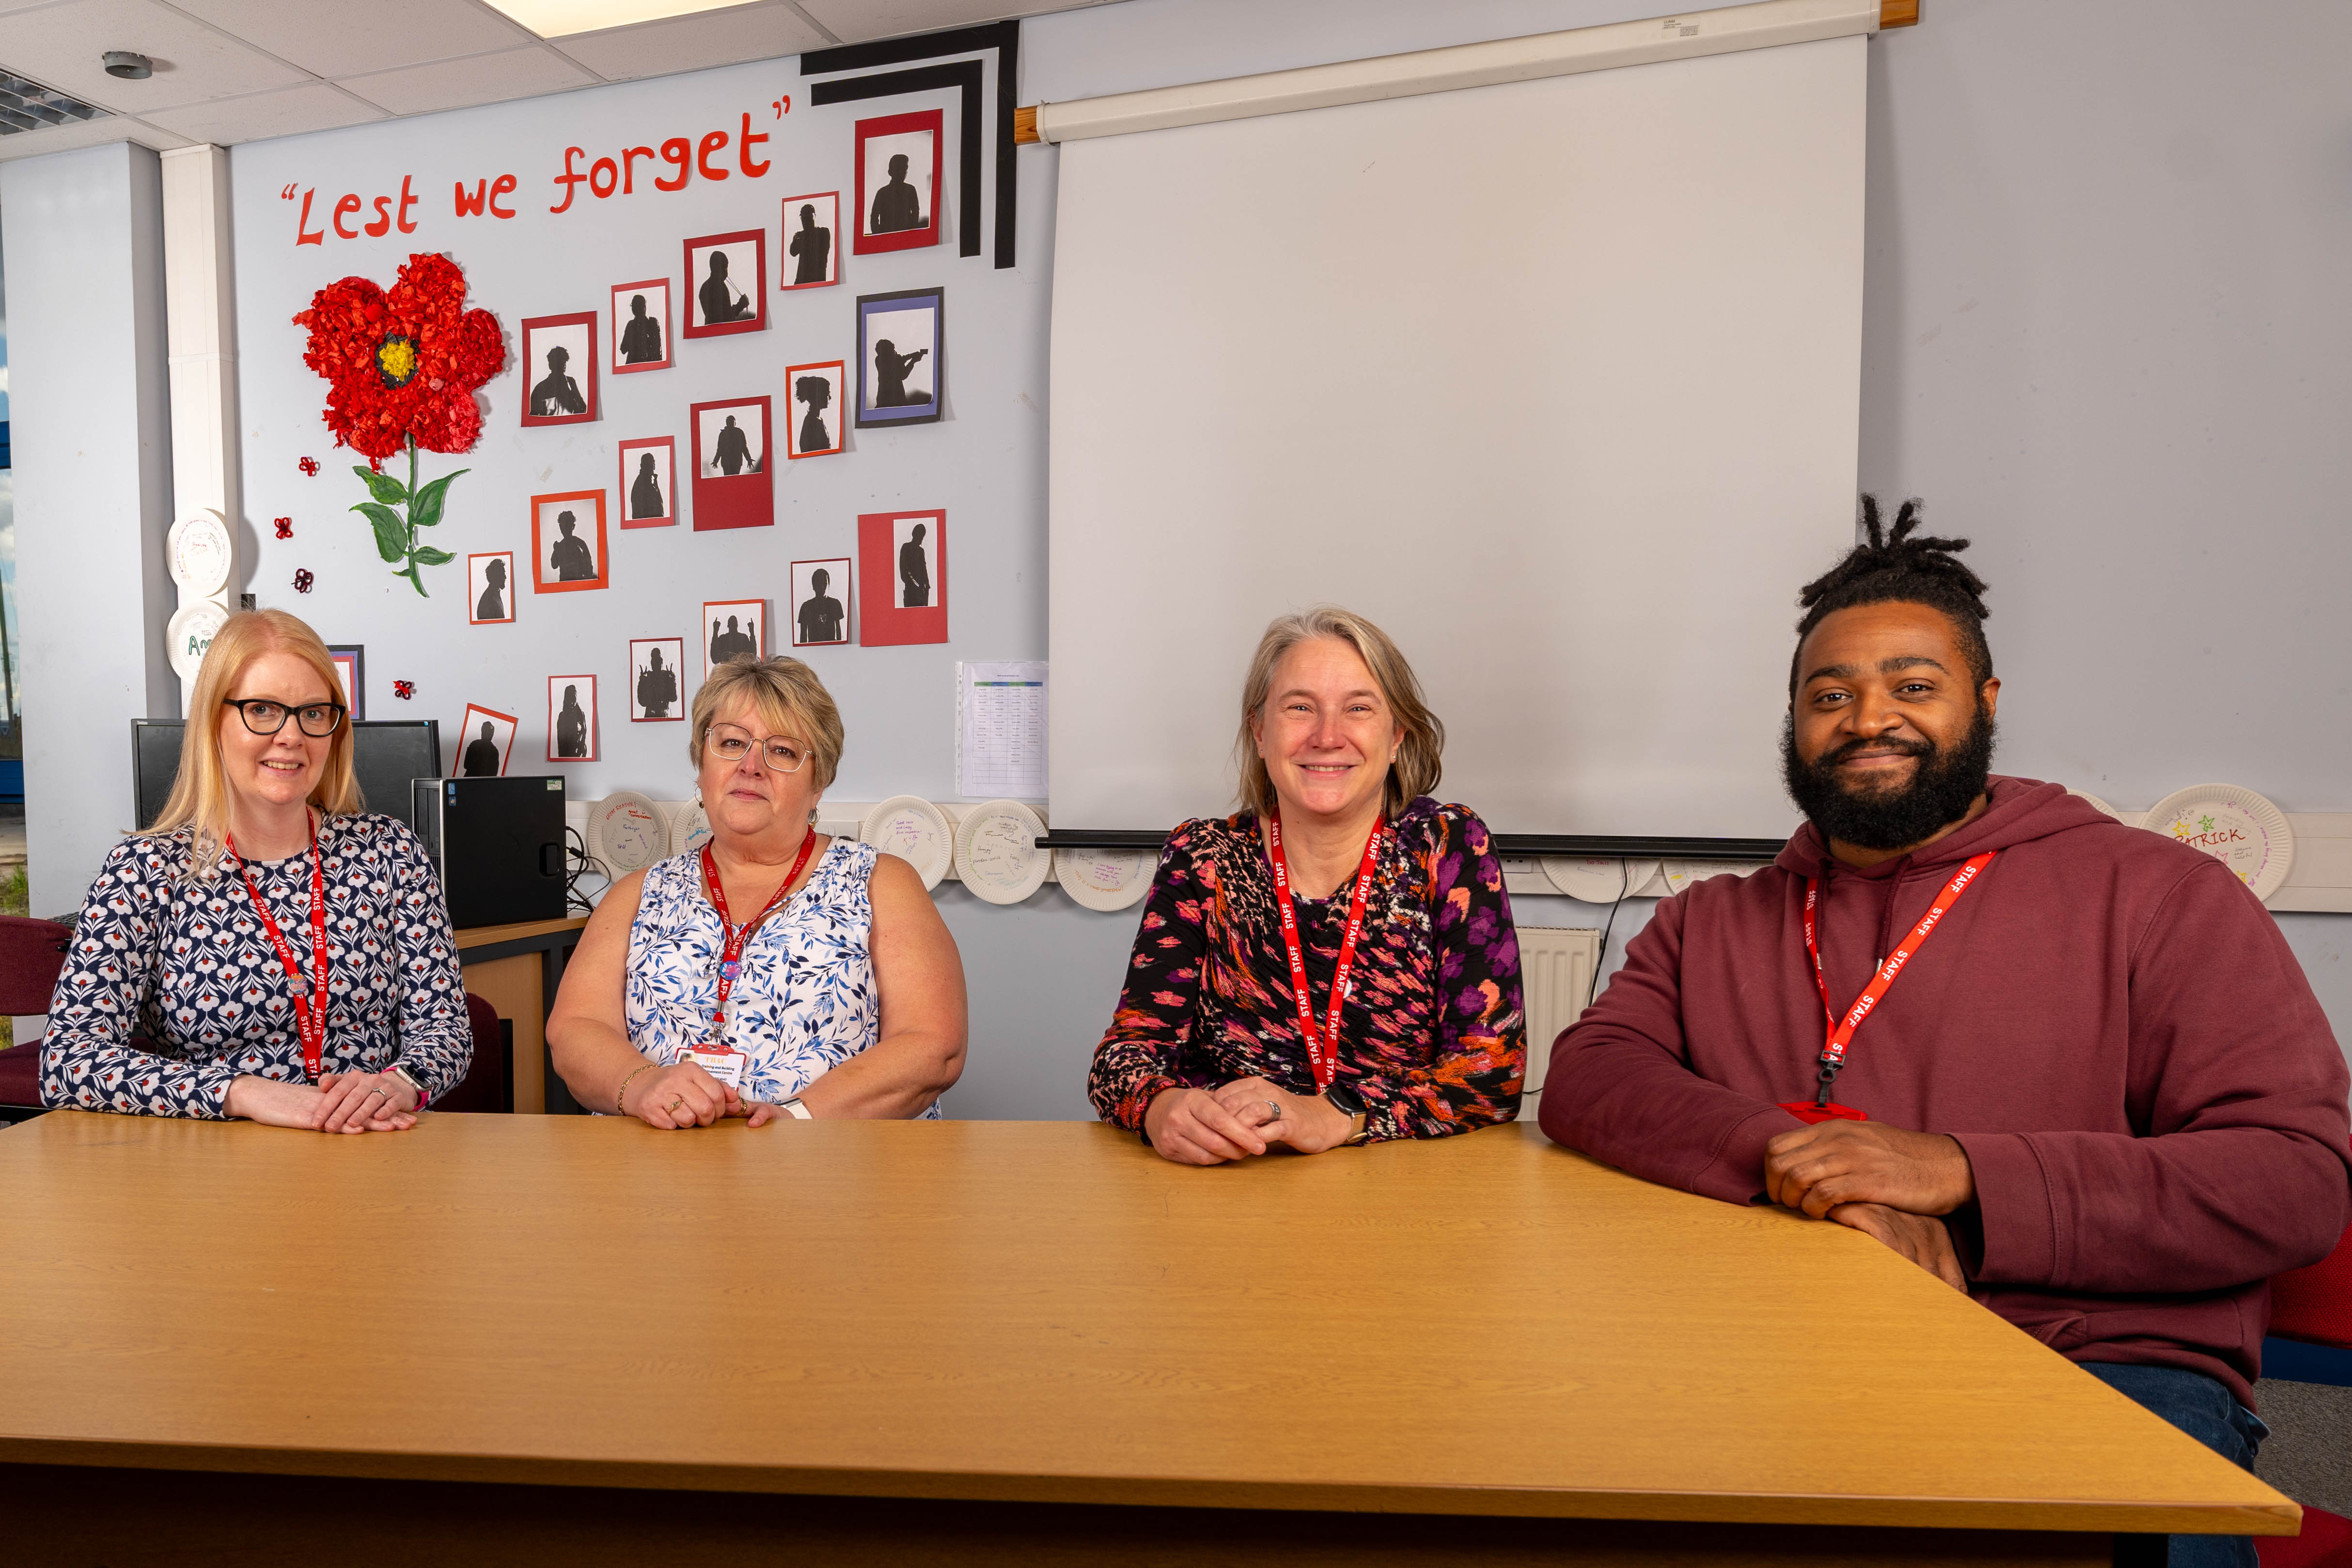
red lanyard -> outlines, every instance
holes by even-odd
[[[1860,1113],[1829,1102],[1831,1085],[1843,1067],[1854,1033],[1952,907],[1995,856],[1990,851],[1969,859],[1937,897],[1920,921],[1884,961],[1841,1020],[1828,993],[1818,944],[1817,914],[1820,894],[1819,879],[1808,879],[1802,921],[1803,933],[1824,1010],[1827,1033],[1822,1054],[1819,1094],[1810,1109],[1822,1114],[1805,1117],[1810,1121],[1842,1114],[1848,1119],[1862,1120]]]
[[[329,985],[330,960],[326,941],[323,868],[317,843],[316,825],[310,823],[312,873],[310,916],[314,973],[312,996],[307,1003],[302,994],[302,973],[294,955],[229,836],[225,843],[230,855],[236,858],[252,902],[289,982],[308,1081],[317,1082],[321,1071]]]
[[[1308,983],[1292,901],[1278,813],[1268,819],[1271,868],[1276,894],[1282,932],[1287,952],[1299,1026],[1318,1089],[1328,1089],[1336,1077],[1341,1009],[1376,868],[1377,855],[1384,835],[1384,822],[1376,822],[1368,842],[1351,899],[1348,921],[1332,981],[1327,1026],[1319,1033],[1313,1018]]]
[[[701,850],[701,863],[712,902],[722,921],[723,947],[711,1034],[713,1043],[723,1045],[726,1008],[739,969],[740,958],[751,931],[783,902],[808,861],[817,836],[813,826],[804,833],[803,845],[790,872],[757,917],[740,927],[733,926],[710,844],[706,842]]]

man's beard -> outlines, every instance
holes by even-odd
[[[1928,741],[1874,741],[1858,738],[1829,751],[1810,764],[1798,756],[1791,721],[1783,725],[1784,784],[1793,800],[1828,839],[1874,850],[1894,850],[1921,842],[1961,817],[1987,787],[1995,738],[1994,720],[1979,702],[1972,725],[1956,744],[1946,750]],[[1909,783],[1898,787],[1852,791],[1836,776],[1837,764],[1866,747],[1892,746],[1919,759]]]

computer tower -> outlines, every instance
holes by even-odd
[[[413,782],[415,826],[439,875],[454,926],[460,930],[566,917],[566,836],[562,777],[419,778]]]

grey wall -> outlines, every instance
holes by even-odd
[[[177,687],[163,654],[163,632],[176,599],[163,565],[163,540],[170,521],[168,409],[162,267],[160,166],[152,151],[121,142],[0,164],[0,234],[12,300],[9,348],[16,554],[21,581],[22,653],[30,909],[44,915],[76,907],[104,856],[131,820],[128,719],[177,714]]]
[[[1938,526],[1970,536],[1993,593],[2008,771],[2065,780],[2134,807],[2202,778],[2245,783],[2293,811],[2352,810],[2352,634],[2336,602],[2347,583],[2352,305],[2338,281],[2352,239],[2352,114],[2339,88],[2352,14],[2334,0],[2273,0],[2252,29],[2241,11],[2183,0],[1936,0],[1922,26],[1874,39],[1861,475],[1865,486],[1927,496]],[[842,649],[823,673],[844,692],[853,733],[841,798],[948,791],[946,662],[1043,652],[1044,370],[1055,152],[1024,152],[1020,269],[1005,276],[947,257],[849,258],[839,309],[858,290],[945,280],[957,342],[947,425],[867,443],[798,491],[800,521],[763,547],[626,535],[650,607],[723,595],[713,580],[822,552],[854,510],[941,504],[973,521],[955,547],[987,550],[986,590],[957,602],[956,645],[930,651]],[[237,153],[240,310],[251,513],[260,521],[299,503],[299,538],[333,568],[307,604],[285,593],[294,557],[268,554],[264,598],[332,618],[370,648],[373,712],[395,676],[429,672],[434,712],[453,720],[472,671],[530,683],[556,658],[653,631],[619,625],[628,595],[575,595],[501,645],[468,636],[457,592],[436,584],[431,623],[394,595],[330,587],[374,568],[340,496],[286,483],[297,447],[329,457],[289,315],[318,282],[353,269],[389,281],[397,237],[288,259],[278,187],[296,176],[338,189],[408,167],[431,194],[447,161],[516,168],[531,196],[550,143],[610,144],[644,114],[719,117],[757,79],[763,101],[790,62],[262,144]],[[1025,103],[1646,16],[1639,0],[1131,0],[1025,24]],[[1050,889],[1005,910],[945,884],[940,900],[964,954],[974,1003],[971,1065],[949,1105],[960,1116],[1084,1116],[1083,1069],[1115,994],[1134,916],[1094,917]],[[654,215],[646,271],[626,271],[625,229],[572,280],[563,249],[516,255],[475,234],[420,233],[468,266],[503,319],[596,306],[589,284],[676,270],[679,235],[774,221],[772,195],[831,187],[847,108],[792,123],[814,174],[782,167],[740,222],[727,202]],[[457,483],[471,549],[510,548],[529,490],[564,488],[564,463],[605,486],[627,405],[583,432],[515,432],[512,378],[494,387],[485,468]],[[4,167],[20,466],[31,459],[34,314],[76,313],[89,287],[76,240],[24,221],[27,163]],[[34,797],[36,904],[73,898],[129,805],[107,763]],[[28,603],[26,647],[48,691],[100,710],[109,748],[143,694],[126,676],[93,679],[81,642]],[[2352,1037],[2343,917],[2280,918],[2338,1028]],[[575,795],[629,786],[673,795],[684,763],[635,742],[578,773]],[[1521,900],[1524,923],[1597,926],[1605,912],[1559,899]],[[26,542],[31,594],[83,580],[72,560],[38,567]],[[810,359],[783,331],[785,299],[761,352]],[[1638,902],[1619,912],[1611,961],[1649,912]],[[120,804],[84,805],[90,776]]]

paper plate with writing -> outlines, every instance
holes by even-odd
[[[863,819],[859,836],[862,842],[908,860],[920,875],[927,889],[935,889],[953,862],[955,837],[944,814],[933,804],[911,795],[894,796],[875,806]]]
[[[704,809],[698,800],[668,803],[669,850],[672,854],[697,853],[713,837]]]
[[[1630,895],[1648,883],[1659,871],[1659,862],[1652,858],[1540,857],[1540,867],[1547,879],[1562,894],[1589,903],[1608,904]]]
[[[1043,885],[1051,868],[1052,851],[1036,847],[1035,839],[1045,834],[1045,825],[1032,807],[1017,801],[999,798],[965,810],[955,835],[954,861],[959,877],[977,897],[994,904],[1008,905],[1024,901]]]
[[[1159,860],[1151,850],[1093,849],[1059,849],[1053,851],[1053,872],[1066,894],[1082,906],[1098,912],[1116,912],[1135,904],[1148,893]]]
[[[671,830],[669,820],[654,801],[638,792],[622,790],[588,805],[590,848],[616,880],[668,856]]]
[[[2193,785],[2166,797],[2150,809],[2140,825],[2223,861],[2259,899],[2266,900],[2284,885],[2292,867],[2294,850],[2293,835],[2285,816],[2273,803],[2252,790],[2227,783]]]

